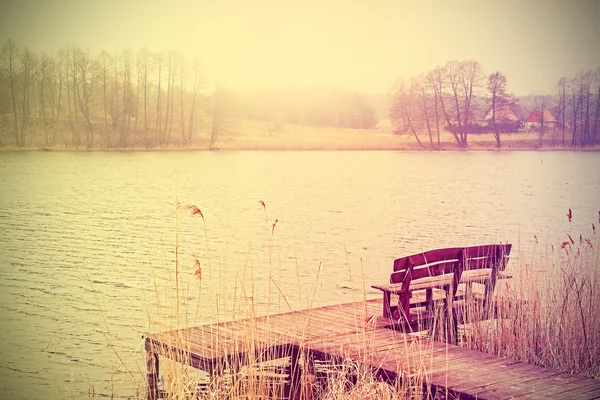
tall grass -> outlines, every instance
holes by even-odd
[[[518,265],[510,267],[515,276],[514,286],[498,299],[498,319],[469,324],[464,327],[465,346],[496,355],[576,374],[600,378],[600,241],[595,232],[592,238],[569,239],[558,246],[551,245],[535,251],[533,256],[528,260],[521,254],[518,258]]]
[[[508,271],[514,275],[513,282],[497,289],[497,318],[472,322],[459,326],[459,345],[499,356],[578,374],[599,378],[600,374],[600,260],[599,241],[595,232],[592,238],[568,241],[560,245],[537,249],[532,257],[526,259],[523,251],[512,257]],[[278,298],[256,299],[254,269],[245,264],[243,273],[250,275],[251,287],[234,286],[232,317],[238,319],[249,318],[238,330],[225,325],[205,333],[203,338],[217,354],[224,346],[239,348],[241,357],[233,357],[221,364],[211,380],[207,374],[186,365],[194,338],[187,328],[198,324],[200,309],[215,311],[213,305],[201,304],[202,280],[208,275],[203,272],[203,255],[194,255],[189,266],[183,265],[179,253],[180,240],[176,240],[174,273],[176,294],[171,296],[177,303],[174,320],[158,315],[152,331],[172,331],[164,337],[164,341],[183,351],[161,358],[161,378],[159,384],[163,397],[170,399],[262,399],[288,397],[288,383],[294,373],[287,357],[273,361],[274,355],[258,351],[259,343],[279,344],[284,332],[262,332],[255,319],[259,314],[255,306],[257,301],[283,304],[284,311],[292,311],[292,306],[272,275],[274,245],[277,219],[269,218],[266,205],[261,200],[260,207],[264,215],[268,253],[268,286],[274,285]],[[312,362],[300,351],[297,366],[303,372],[297,395],[300,399],[398,399],[427,397],[425,381],[429,359],[427,346],[420,341],[404,341],[403,346],[425,346],[417,350],[418,358],[397,361],[399,367],[410,372],[410,378],[391,385],[376,377],[368,364],[372,339],[368,323],[372,320],[366,311],[356,315],[356,325],[364,328],[363,347],[368,351],[360,357],[338,358],[329,362]],[[176,218],[198,218],[205,241],[205,256],[209,251],[209,240],[203,214],[196,206],[177,206]],[[290,330],[309,333],[310,327],[302,327],[290,319]],[[198,286],[188,282],[187,288],[180,280],[185,269]],[[472,315],[482,314],[481,303],[472,303]],[[371,282],[363,282],[363,299],[368,299],[366,288]],[[309,299],[315,288],[303,288]],[[199,293],[197,300],[189,294],[196,289]],[[223,271],[227,266],[224,261],[218,268]],[[183,362],[171,362],[167,358],[178,359]],[[194,307],[193,319],[187,317]],[[164,304],[157,292],[157,302]],[[314,287],[320,283],[317,275]],[[223,283],[211,281],[211,286]]]

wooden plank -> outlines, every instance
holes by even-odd
[[[575,396],[577,397],[569,397],[572,398],[588,399],[592,399],[596,400],[600,399],[600,389],[595,389],[595,390],[588,392],[582,393]]]
[[[498,382],[483,387],[481,391],[475,392],[479,397],[486,398],[493,395],[500,394],[507,397],[521,394],[527,387],[527,383],[531,380],[529,375],[517,372],[511,369],[506,372],[507,377],[511,375],[512,379],[506,381]],[[554,395],[562,391],[578,387],[578,382],[581,382],[581,377],[576,377],[572,380],[564,375],[564,382],[558,383],[557,378],[550,379],[546,378],[547,382],[547,387],[536,391],[537,398],[554,398]]]
[[[437,249],[431,250],[421,253],[414,254],[409,256],[400,258],[395,260],[393,270],[395,271],[399,271],[407,268],[410,261],[417,266],[445,260],[456,260],[462,248],[445,248],[443,249]]]
[[[540,369],[531,369],[532,366],[528,364],[519,363],[515,364],[489,364],[481,368],[474,370],[471,374],[463,375],[460,369],[456,368],[449,371],[444,374],[436,374],[431,377],[431,383],[443,385],[449,381],[449,387],[455,390],[482,398],[488,398],[485,396],[495,394],[498,392],[507,396],[511,393],[510,389],[505,389],[519,381],[531,379],[531,375],[542,370]]]
[[[600,380],[596,379],[588,378],[590,379],[585,384],[578,388],[564,392],[558,393],[555,398],[565,398],[578,396],[584,396],[587,398],[592,398],[600,395]],[[593,381],[593,383],[589,382],[589,381]]]
[[[521,383],[525,388],[522,393],[525,394],[546,387],[547,383],[545,383],[544,379],[553,375],[561,374],[561,371],[541,369],[532,373],[525,379]],[[469,385],[460,385],[454,386],[458,391],[474,394],[483,391],[485,387],[491,384],[491,380],[493,379],[497,382],[502,380],[499,378],[495,377],[496,371],[491,372],[479,376],[480,381],[475,382]],[[510,376],[507,380],[511,380]],[[501,381],[505,383],[505,380]]]
[[[593,397],[590,393],[600,389],[600,381],[592,378],[579,377],[579,380],[567,380],[561,383],[555,383],[552,385],[536,391],[535,394],[538,398],[543,397],[555,399],[559,400],[560,399],[589,398]]]
[[[552,399],[563,400],[580,398],[585,399],[594,398],[589,393],[595,390],[600,390],[598,386],[590,385],[584,386],[577,385],[577,387],[573,389],[573,388],[566,389],[567,391],[559,393],[549,394]],[[540,387],[536,386],[534,387],[529,387],[521,393],[513,397],[519,399],[537,399],[549,395],[543,391],[545,390],[555,390],[556,386],[544,386]]]

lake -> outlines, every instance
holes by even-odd
[[[102,395],[133,396],[143,383],[145,368],[141,335],[145,332],[177,326],[177,308],[181,325],[245,316],[252,311],[261,314],[361,299],[370,284],[387,282],[394,258],[432,248],[502,242],[515,244],[509,269],[519,266],[518,254],[529,257],[550,243],[558,245],[568,237],[592,236],[592,222],[597,226],[600,207],[600,152],[227,152],[63,152],[0,152],[0,398],[87,398],[90,390]],[[176,203],[198,206],[204,218],[186,211],[176,212]],[[179,268],[180,294],[175,296],[175,259]],[[195,274],[197,258],[203,271],[201,281]],[[565,215],[572,208],[572,223]]]

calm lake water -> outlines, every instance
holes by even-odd
[[[508,242],[518,245],[526,256],[534,251],[534,234],[541,245],[566,241],[566,234],[590,236],[600,208],[600,153],[540,152],[177,152],[149,153],[0,153],[0,398],[87,398],[89,391],[117,397],[133,396],[143,383],[145,368],[141,336],[144,332],[176,326],[175,247],[177,238],[180,279],[179,311],[182,325],[244,316],[253,306],[258,314],[361,299],[366,286],[387,281],[393,258],[436,247]],[[175,212],[175,202],[197,205],[205,217]],[[195,278],[194,256],[201,262],[202,280]],[[565,214],[571,207],[574,219],[570,224]],[[514,256],[508,268],[519,265]]]

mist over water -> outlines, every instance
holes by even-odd
[[[542,248],[546,242],[558,247],[567,237],[592,236],[592,223],[598,224],[600,189],[600,154],[579,152],[424,153],[398,152],[171,152],[149,153],[0,153],[0,398],[86,398],[92,385],[95,393],[130,397],[143,382],[145,369],[141,336],[145,332],[175,326],[175,242],[178,235],[180,270],[180,309],[189,324],[243,316],[251,302],[259,314],[362,299],[364,287],[387,281],[394,258],[431,248],[504,242],[516,245],[509,269],[518,266],[516,244],[527,254],[534,253],[534,234]],[[176,203],[197,205],[205,218],[175,212]],[[195,279],[192,254],[202,263],[202,282]],[[572,208],[572,223],[564,215]]]

